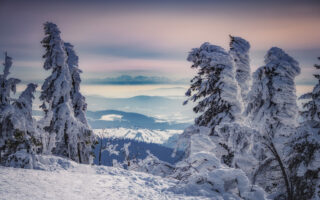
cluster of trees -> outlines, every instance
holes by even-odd
[[[21,80],[8,77],[12,66],[12,58],[5,54],[5,58],[3,74],[0,74],[0,164],[8,166],[23,167],[32,167],[32,164],[36,158],[35,154],[53,154],[69,158],[80,163],[91,163],[93,156],[93,144],[95,143],[93,133],[89,127],[85,115],[87,107],[84,96],[80,92],[80,85],[81,81],[80,76],[81,71],[78,67],[78,57],[75,52],[72,45],[63,41],[60,36],[60,31],[55,24],[48,22],[44,24],[45,37],[41,43],[45,50],[43,57],[45,60],[43,66],[45,70],[51,70],[51,75],[46,78],[41,88],[40,100],[44,103],[40,106],[44,112],[44,118],[37,122],[32,117],[32,103],[37,85],[30,83],[17,99],[12,98],[12,93],[16,93],[16,86]]]
[[[228,168],[232,170],[241,169],[252,185],[257,185],[265,190],[271,199],[320,199],[320,193],[320,74],[314,75],[318,82],[311,93],[305,94],[299,98],[304,99],[303,110],[299,113],[294,79],[300,72],[299,63],[281,49],[276,47],[271,48],[265,56],[265,65],[257,69],[251,77],[249,54],[250,45],[247,41],[239,37],[230,36],[230,48],[229,53],[221,47],[205,43],[189,52],[188,61],[193,63],[191,67],[197,69],[197,74],[191,81],[191,85],[186,94],[188,101],[196,102],[196,106],[192,109],[199,115],[195,120],[195,125],[186,129],[181,138],[188,146],[185,160],[181,166],[177,168],[174,176],[182,181],[200,184],[209,184],[216,190],[217,179],[210,179],[211,175],[219,170]],[[240,181],[234,176],[233,183],[238,186],[231,187],[237,191],[234,195],[242,198]],[[225,183],[232,185],[232,179],[224,179]],[[320,69],[320,65],[315,65],[315,69]]]

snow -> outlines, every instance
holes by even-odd
[[[89,199],[93,200],[100,199],[118,200],[137,199],[214,199],[203,196],[185,196],[182,191],[176,194],[174,188],[177,182],[173,179],[164,179],[160,177],[138,172],[130,171],[116,168],[101,166],[94,166],[79,164],[63,158],[52,156],[45,156],[42,155],[38,166],[40,170],[0,167],[0,200],[6,200],[23,199],[25,200],[44,199],[48,200],[53,199],[74,199],[81,200]]]
[[[264,191],[259,187],[251,184],[244,171],[240,169],[231,168],[223,164],[215,153],[218,151],[214,150],[218,147],[209,135],[210,129],[206,127],[189,126],[181,136],[179,142],[187,146],[185,159],[176,164],[176,169],[171,176],[180,180],[178,187],[181,189],[190,190],[191,193],[212,196],[222,196],[222,199],[244,199],[261,200],[266,199]]]

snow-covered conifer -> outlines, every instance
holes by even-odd
[[[320,199],[320,129],[320,74],[315,74],[314,76],[318,81],[312,92],[303,95],[299,98],[308,101],[303,104],[304,111],[301,112],[303,120],[289,144],[291,148],[288,153],[289,157],[288,162],[290,171],[292,190],[294,199]],[[315,69],[320,70],[320,65],[315,65]]]
[[[296,93],[294,79],[300,72],[300,68],[298,62],[288,55],[280,48],[272,47],[265,56],[265,65],[257,69],[253,76],[253,85],[248,97],[248,105],[245,113],[246,113],[251,122],[252,127],[256,128],[260,134],[261,154],[256,156],[259,158],[260,164],[255,173],[253,179],[254,183],[258,183],[259,185],[263,186],[266,191],[275,195],[274,198],[285,195],[287,199],[291,199],[292,195],[290,186],[288,173],[284,161],[284,145],[290,135],[295,133],[297,112]]]
[[[37,87],[38,87],[37,84],[29,83],[31,84],[28,84],[26,89],[22,92],[17,101],[15,101],[13,105],[17,108],[22,109],[23,109],[23,111],[27,117],[27,120],[32,120],[32,102],[35,97],[34,98],[34,93]]]
[[[195,124],[201,126],[206,126],[212,129],[211,135],[215,135],[215,127],[222,123],[234,122],[241,112],[241,106],[238,99],[237,85],[235,78],[233,64],[230,56],[223,48],[207,43],[203,43],[200,48],[195,48],[189,53],[188,60],[193,63],[192,68],[196,68],[198,71],[197,75],[191,80],[191,85],[186,94],[189,98],[185,103],[189,101],[198,102],[196,106],[193,109],[195,113],[201,113],[195,120]]]
[[[42,90],[40,98],[43,102],[41,107],[45,112],[45,117],[43,121],[46,123],[43,129],[50,133],[49,146],[52,150],[52,153],[70,158],[75,161],[82,163],[90,163],[92,160],[92,154],[93,136],[92,131],[88,128],[87,124],[79,120],[75,115],[74,106],[72,102],[74,93],[73,92],[79,89],[79,80],[76,80],[77,84],[73,82],[72,75],[70,69],[76,66],[75,57],[75,54],[70,54],[70,46],[68,45],[69,56],[66,50],[65,44],[60,36],[60,31],[56,24],[48,22],[44,24],[44,28],[46,36],[41,42],[46,51],[43,57],[45,60],[44,65],[44,69],[48,70],[52,70],[52,74],[47,78],[42,86]],[[76,86],[78,89],[74,89]]]
[[[20,82],[20,80],[13,78],[7,79],[12,65],[12,59],[5,54],[4,73],[0,75],[1,89],[1,98],[2,100],[0,106],[0,164],[8,166],[21,167],[29,168],[32,164],[32,159],[34,154],[41,151],[42,145],[40,135],[36,127],[35,122],[32,117],[32,101],[34,98],[33,94],[37,86],[34,84],[29,84],[26,89],[22,93],[17,100],[10,97],[10,93],[11,91],[15,93],[16,84]]]
[[[229,50],[230,55],[235,63],[236,73],[235,77],[240,87],[241,92],[241,96],[243,100],[244,104],[246,104],[247,100],[247,95],[249,91],[251,78],[250,62],[249,53],[250,46],[249,42],[244,39],[240,37],[238,37],[230,36],[230,52]]]
[[[8,78],[8,76],[10,73],[10,69],[12,66],[12,58],[7,55],[7,53],[5,53],[5,62],[3,63],[4,67],[3,74],[0,75],[0,105],[4,106],[10,104],[10,92],[16,93],[16,85],[21,82],[19,79],[13,78]]]
[[[224,131],[219,131],[218,127],[223,126],[227,126],[239,120],[241,121],[241,104],[239,100],[238,87],[235,77],[234,64],[230,55],[222,48],[205,42],[200,48],[193,49],[189,54],[188,61],[193,62],[192,68],[198,69],[198,73],[191,81],[191,86],[185,95],[190,97],[186,102],[191,101],[198,101],[197,105],[193,108],[194,112],[201,114],[195,119],[195,124],[199,126],[205,126],[211,129],[210,135],[212,140],[217,144],[216,146],[215,155],[225,164],[232,166],[235,153],[229,143],[231,133]]]

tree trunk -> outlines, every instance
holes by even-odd
[[[79,163],[82,163],[81,156],[81,154],[80,143],[77,144],[78,151],[78,155]]]
[[[271,151],[274,156],[280,167],[283,178],[285,182],[287,194],[287,200],[293,200],[292,193],[289,182],[289,178],[288,176],[285,168],[281,158],[277,151],[276,147],[274,146],[273,142],[269,141],[271,142],[267,145],[266,145],[269,150]]]
[[[102,145],[102,138],[100,138],[100,143],[99,156],[98,164],[101,165],[101,159]]]

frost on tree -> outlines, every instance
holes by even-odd
[[[211,138],[212,142],[218,140],[219,142],[217,146],[215,152],[215,156],[222,159],[222,163],[234,168],[239,168],[244,171],[249,178],[252,178],[252,171],[258,163],[256,158],[260,153],[261,150],[257,144],[259,140],[259,133],[254,129],[243,124],[238,122],[228,123],[217,126],[217,131],[221,135],[225,136],[223,140],[219,140],[213,136]]]
[[[261,155],[257,155],[260,162],[259,166],[256,170],[254,176],[253,181],[264,187],[265,190],[278,198],[282,197],[292,199],[288,173],[284,161],[284,144],[288,141],[288,137],[295,133],[297,115],[296,92],[294,80],[296,76],[300,73],[300,68],[298,62],[288,55],[280,48],[274,47],[270,49],[265,57],[265,65],[257,69],[253,76],[253,85],[249,95],[249,100],[246,112],[248,118],[251,122],[252,127],[256,128],[260,134]]]
[[[0,95],[1,99],[0,106],[0,164],[8,166],[30,168],[35,153],[41,152],[42,145],[41,141],[41,137],[36,127],[35,122],[32,117],[32,101],[34,98],[33,94],[37,86],[34,84],[29,84],[19,97],[18,99],[11,98],[11,92],[16,93],[16,85],[21,81],[14,78],[8,78],[9,72],[12,65],[12,59],[6,53],[5,58],[3,74],[0,74]]]
[[[265,199],[265,192],[259,187],[251,184],[250,181],[244,172],[240,169],[231,168],[221,163],[220,159],[215,155],[216,151],[216,143],[214,143],[209,135],[210,129],[206,127],[190,126],[180,135],[178,141],[187,146],[185,157],[183,160],[176,164],[175,171],[169,176],[179,180],[179,184],[176,186],[178,191],[180,190],[185,191],[186,189],[193,195],[207,195],[212,198],[217,199],[241,199],[260,200]]]
[[[190,101],[198,102],[196,106],[193,110],[201,115],[195,119],[195,125],[209,127],[211,130],[210,134],[211,138],[216,144],[215,156],[222,160],[220,161],[229,166],[233,166],[234,162],[235,152],[234,145],[229,143],[233,136],[230,131],[233,130],[232,123],[235,123],[241,119],[241,106],[238,93],[238,86],[235,77],[234,68],[231,56],[222,48],[218,46],[211,45],[208,43],[204,43],[200,48],[192,49],[187,60],[193,62],[192,68],[198,69],[198,74],[191,81],[191,86],[186,94],[190,98],[185,102]],[[229,126],[228,130],[220,131],[220,126]],[[241,137],[241,139],[246,140],[247,136],[245,137]],[[243,142],[242,140],[239,144]]]
[[[65,45],[64,41],[60,38],[60,31],[55,24],[48,22],[44,24],[44,28],[46,37],[41,42],[46,51],[43,57],[45,60],[44,65],[44,69],[52,71],[51,75],[46,79],[42,86],[42,90],[40,98],[43,102],[41,106],[45,113],[45,117],[43,121],[47,123],[44,128],[50,135],[48,147],[52,150],[53,154],[64,156],[81,163],[88,163],[92,162],[92,153],[93,135],[87,124],[84,116],[85,106],[84,98],[80,98],[83,96],[79,93],[80,76],[77,67],[77,58],[70,44]]]
[[[73,46],[69,43],[64,43],[66,54],[67,52],[67,63],[69,67],[70,73],[72,79],[72,83],[71,94],[73,108],[74,112],[74,116],[85,125],[88,125],[87,120],[85,116],[85,113],[87,109],[87,105],[85,101],[85,97],[80,93],[80,85],[81,81],[80,74],[82,72],[78,67],[78,61],[79,59],[74,50]]]
[[[215,127],[222,123],[234,122],[241,112],[241,106],[238,100],[237,84],[234,77],[234,73],[233,64],[230,56],[223,48],[207,43],[203,43],[200,48],[195,48],[189,53],[188,60],[194,64],[191,67],[198,70],[197,74],[191,81],[191,85],[186,94],[189,98],[185,103],[185,104],[189,101],[197,102],[197,105],[193,108],[193,112],[201,114],[195,119],[195,124],[201,126],[206,126],[212,128],[211,135],[215,135]]]
[[[315,78],[317,79],[317,83],[311,92],[303,95],[299,98],[306,101],[302,104],[304,109],[301,113],[303,120],[292,139],[290,143],[290,147],[288,163],[291,174],[292,190],[294,199],[320,199],[320,179],[319,175],[320,171],[320,74],[314,74]],[[320,65],[315,65],[316,70],[320,70]]]
[[[249,91],[251,78],[250,62],[249,53],[250,46],[249,42],[240,37],[238,37],[230,36],[230,49],[229,53],[233,60],[235,65],[236,70],[236,74],[235,77],[240,87],[241,95],[242,98],[245,103],[247,100],[247,95]]]

